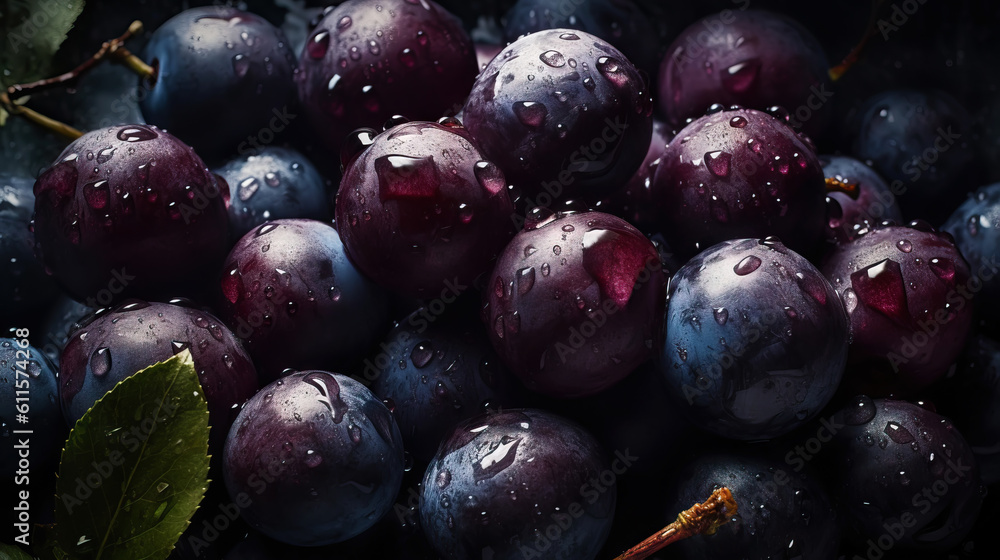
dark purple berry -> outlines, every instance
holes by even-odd
[[[325,221],[332,219],[332,214],[324,180],[315,166],[301,154],[291,149],[279,147],[267,147],[258,152],[247,153],[231,159],[215,171],[230,184],[232,194],[228,209],[232,235],[237,239],[269,220],[303,218]]]
[[[470,135],[456,121],[443,124],[420,122],[400,124],[376,136],[365,150],[347,162],[337,201],[337,221],[346,250],[354,263],[379,285],[408,296],[427,299],[439,296],[450,285],[468,285],[480,274],[488,270],[496,254],[503,249],[513,233],[512,215],[514,208],[507,193],[504,175],[498,166],[484,157]]]
[[[373,525],[390,509],[400,486],[404,469],[403,446],[399,430],[389,410],[364,386],[351,378],[323,371],[304,371],[291,374],[265,387],[245,405],[233,425],[226,442],[223,462],[226,487],[234,501],[245,495],[253,497],[251,503],[239,513],[254,528],[275,539],[295,546],[316,546],[340,542],[354,537]]]
[[[66,420],[72,425],[102,397],[124,379],[147,367],[185,350],[190,350],[208,406],[211,426],[210,448],[214,454],[220,451],[229,428],[239,411],[239,407],[256,392],[259,386],[254,365],[236,337],[219,319],[200,309],[170,304],[132,300],[114,308],[101,310],[81,324],[71,335],[60,357],[60,397]]]
[[[718,111],[697,119],[679,132],[667,146],[655,171],[651,189],[663,234],[674,250],[688,256],[722,241],[738,238],[776,236],[787,242],[790,248],[804,254],[811,254],[824,233],[825,191],[822,167],[809,143],[784,122],[760,111],[739,108],[724,110],[720,107]]]
[[[432,0],[350,0],[327,12],[309,36],[300,57],[297,81],[300,100],[312,125],[330,149],[339,150],[349,132],[361,127],[378,127],[392,115],[399,114],[415,120],[433,120],[458,112],[473,83],[478,69],[473,45],[458,19]]]
[[[140,84],[139,105],[146,122],[167,130],[193,147],[205,158],[247,151],[257,146],[263,129],[272,135],[286,128],[294,115],[295,88],[292,80],[296,65],[295,57],[283,32],[261,16],[220,4],[184,10],[153,31],[145,49],[144,58],[157,71],[150,84]]]
[[[519,0],[506,15],[505,36],[508,43],[515,41],[522,35],[554,28],[569,28],[589,33],[613,45],[629,58],[635,65],[648,73],[655,72],[659,51],[658,38],[651,19],[631,0],[574,0],[568,3],[564,0]]]
[[[903,550],[922,551],[944,551],[957,544],[971,530],[979,512],[985,494],[972,450],[948,419],[914,404],[896,400],[874,400],[860,395],[838,412],[833,421],[839,428],[825,458],[833,477],[833,494],[837,497],[852,538],[862,550],[894,528],[893,547]]]
[[[573,423],[541,410],[515,409],[479,416],[460,423],[443,442],[424,476],[421,492],[420,517],[427,538],[442,557],[455,560],[488,557],[507,560],[519,559],[530,553],[555,560],[589,560],[596,556],[610,529],[616,503],[616,485],[599,483],[602,473],[611,472],[603,451],[592,436]],[[557,539],[546,535],[546,529],[561,522],[568,524]]]
[[[441,441],[458,421],[481,413],[484,406],[508,408],[517,401],[516,382],[497,357],[479,323],[450,317],[436,317],[426,308],[421,308],[406,318],[390,332],[385,342],[380,345],[383,350],[373,361],[378,370],[371,389],[390,406],[402,432],[407,451],[422,465],[431,459]]]
[[[949,236],[917,224],[919,228],[894,226],[875,229],[835,248],[823,264],[823,271],[839,294],[850,318],[852,338],[846,382],[852,390],[875,396],[910,394],[929,385],[943,376],[962,351],[972,324],[975,291],[969,290],[974,284],[968,266]]]
[[[551,205],[554,200],[590,194],[598,198],[612,192],[625,183],[639,167],[649,143],[652,125],[652,103],[651,96],[638,71],[617,49],[592,35],[571,29],[553,29],[530,34],[507,46],[479,75],[464,108],[463,121],[488,158],[498,164],[510,182],[528,199],[526,207]]]
[[[852,155],[872,165],[890,185],[906,217],[929,220],[936,224],[947,217],[947,212],[960,202],[968,189],[955,187],[969,177],[974,166],[975,144],[972,140],[973,120],[964,107],[950,95],[940,91],[900,89],[882,92],[868,99],[859,110],[853,124],[853,137]]]
[[[831,242],[848,241],[857,236],[858,232],[887,220],[899,223],[903,218],[894,194],[884,180],[872,169],[860,161],[846,156],[821,156],[820,159],[826,179],[827,191],[827,220],[826,239]]]
[[[818,41],[796,21],[779,14],[754,10],[726,10],[689,25],[667,49],[659,70],[659,106],[672,125],[679,126],[687,119],[700,117],[712,104],[732,105],[737,104],[760,110],[776,105],[788,110],[791,121],[812,136],[820,136],[829,122],[832,114],[831,100],[833,96],[826,57]]]
[[[152,299],[203,291],[205,277],[217,269],[228,248],[226,206],[230,191],[225,181],[212,174],[191,148],[163,130],[144,125],[128,124],[92,131],[71,143],[35,182],[35,238],[45,265],[71,296],[93,308],[133,297]]]
[[[507,365],[530,389],[555,397],[578,397],[595,394],[621,380],[650,356],[653,342],[658,335],[665,294],[665,279],[656,249],[638,230],[619,218],[598,212],[555,214],[539,209],[502,253],[486,285],[484,317],[493,346]]]
[[[704,251],[687,263],[671,279],[665,326],[666,337],[659,363],[674,402],[699,426],[722,437],[751,440],[771,438],[787,433],[817,415],[835,394],[841,380],[848,352],[849,326],[846,314],[832,286],[812,264],[773,238],[726,241]]]
[[[387,320],[388,303],[383,292],[362,275],[347,258],[338,232],[329,224],[312,220],[279,220],[263,224],[243,237],[229,253],[221,280],[221,315],[237,336],[243,340],[264,382],[276,379],[288,368],[299,369],[340,366],[364,355],[381,334]]]

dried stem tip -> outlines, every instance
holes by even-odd
[[[616,560],[642,560],[668,545],[691,536],[700,534],[709,535],[714,534],[719,527],[737,514],[738,506],[730,490],[725,486],[714,491],[710,497],[704,503],[696,504],[687,510],[680,513],[675,521],[655,534],[616,558]]]

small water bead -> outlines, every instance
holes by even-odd
[[[328,49],[330,38],[329,33],[325,30],[316,34],[306,45],[306,52],[309,57],[313,59],[320,59],[324,57]]]

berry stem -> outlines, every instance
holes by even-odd
[[[10,100],[9,95],[5,92],[0,95],[0,103],[11,115],[19,115],[38,125],[64,137],[71,140],[75,140],[84,134],[82,132],[66,124],[41,114],[27,107],[16,104]]]
[[[54,77],[44,79],[24,84],[16,84],[7,88],[7,94],[11,100],[21,97],[30,93],[52,88],[59,85],[63,85],[73,82],[89,71],[108,55],[112,55],[116,60],[131,68],[130,61],[120,59],[127,56],[138,59],[123,47],[124,42],[142,30],[143,26],[141,22],[137,20],[132,22],[128,29],[120,37],[104,42],[97,52],[74,69]],[[151,72],[154,70],[140,60],[139,63]]]
[[[878,13],[885,0],[873,0],[872,7],[864,36],[861,39],[844,58],[841,63],[829,69],[828,73],[832,81],[836,82],[858,61],[867,43],[876,33],[878,29]]]
[[[738,509],[737,504],[730,491],[726,486],[714,491],[710,497],[703,503],[694,505],[687,510],[680,513],[675,521],[653,535],[616,558],[615,560],[642,560],[670,544],[697,534],[711,535],[723,524],[736,515]]]
[[[144,79],[148,81],[154,81],[157,74],[156,69],[148,64],[124,47],[119,47],[111,53],[113,60],[125,66]]]

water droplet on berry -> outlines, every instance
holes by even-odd
[[[542,62],[551,67],[558,68],[564,66],[566,63],[565,57],[559,52],[555,50],[550,50],[542,53],[539,57]]]
[[[237,54],[232,58],[232,63],[234,71],[237,77],[242,78],[247,74],[250,66],[250,61],[244,54]]]
[[[89,360],[91,371],[95,377],[104,377],[111,368],[112,360],[109,348],[105,347],[99,347],[91,355]]]
[[[536,102],[526,101],[521,101],[513,104],[513,112],[520,122],[526,126],[537,128],[542,126],[548,113],[547,109],[544,104]]]
[[[742,276],[750,274],[759,268],[762,263],[761,259],[754,255],[749,255],[736,264],[733,269],[736,274]]]
[[[119,131],[116,136],[120,140],[130,142],[136,142],[152,140],[158,137],[157,133],[149,128],[144,126],[130,126]]]
[[[727,309],[723,307],[713,309],[713,315],[716,321],[720,325],[725,325],[729,317],[729,313]]]
[[[535,269],[532,267],[527,267],[517,271],[517,277],[518,294],[523,295],[530,291],[534,284],[535,280]]]
[[[425,340],[419,343],[411,350],[410,357],[411,360],[417,368],[422,368],[428,365],[434,356],[433,349],[430,342]]]
[[[107,180],[99,180],[101,181],[92,182],[85,185],[83,191],[84,197],[90,207],[97,209],[104,209],[108,204],[110,197],[109,185]]]
[[[238,198],[242,201],[247,201],[256,193],[259,187],[259,181],[254,177],[249,177],[240,182],[238,186],[238,192],[237,190]]]
[[[714,151],[704,154],[704,160],[706,165],[712,174],[718,177],[727,177],[730,171],[731,154],[723,151]]]
[[[761,64],[759,60],[755,59],[743,61],[728,67],[722,76],[722,84],[725,89],[733,93],[742,93],[748,90],[754,83],[758,75]]]
[[[474,166],[474,173],[480,185],[492,194],[497,194],[504,190],[506,181],[502,172],[494,163],[485,160],[477,162]]]

